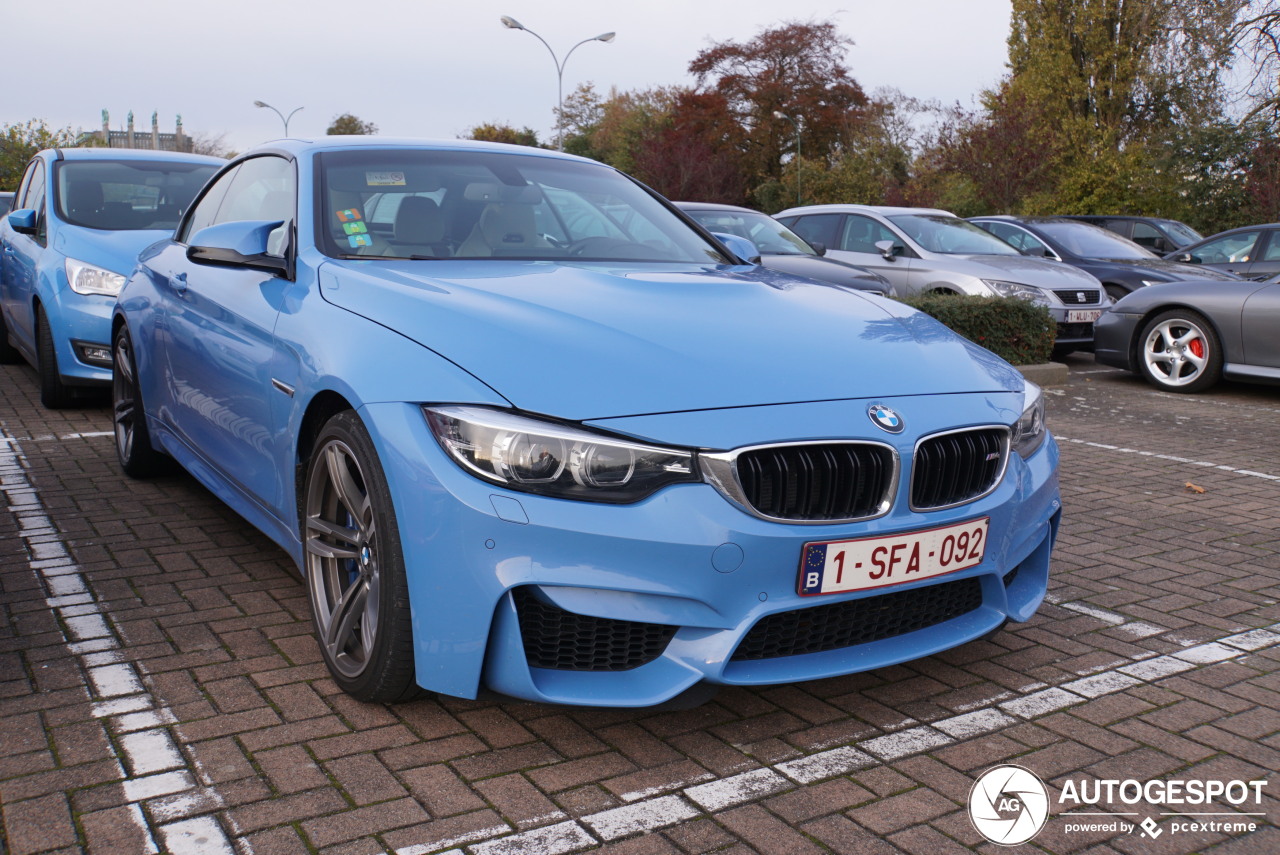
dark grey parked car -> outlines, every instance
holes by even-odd
[[[1206,270],[1225,271],[1247,279],[1262,280],[1280,274],[1280,222],[1237,228],[1222,232],[1166,255],[1169,260],[1197,265]]]
[[[1003,215],[969,218],[971,222],[999,237],[1025,253],[1060,260],[1086,271],[1099,279],[1114,301],[1139,288],[1169,281],[1214,279],[1233,280],[1238,278],[1232,274],[1166,260],[1108,230],[1072,218],[1060,217],[1018,217]]]
[[[1180,221],[1165,218],[1121,215],[1065,215],[1069,218],[1090,223],[1107,229],[1128,239],[1156,253],[1163,254],[1202,240],[1203,236],[1194,229]]]
[[[675,202],[674,204],[710,232],[735,235],[752,241],[758,249],[762,266],[773,270],[892,297],[898,296],[894,286],[884,277],[865,268],[839,260],[824,257],[825,247],[812,245],[778,221],[763,213],[742,207],[715,203]]]
[[[1095,323],[1095,357],[1098,362],[1138,372],[1157,388],[1173,392],[1200,392],[1223,378],[1280,384],[1280,275],[1265,281],[1191,281],[1163,284],[1137,290],[1117,303]]]

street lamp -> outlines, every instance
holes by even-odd
[[[287,139],[289,135],[288,128],[289,122],[295,113],[304,108],[300,106],[289,113],[287,117],[279,110],[271,105],[259,100],[254,100],[254,106],[260,108],[266,108],[272,110],[279,116],[283,123],[284,127],[284,135]]]
[[[796,155],[795,160],[796,168],[797,200],[797,206],[801,205],[802,168],[801,157],[801,134],[800,119],[792,117],[779,111],[773,111],[773,117],[791,122],[795,126],[796,136]]]
[[[608,32],[581,41],[576,44],[566,53],[563,61],[559,60],[551,47],[540,35],[524,26],[510,16],[502,15],[500,21],[506,28],[525,31],[542,42],[551,54],[556,67],[558,79],[557,138],[557,149],[563,151],[563,72],[569,58],[578,47],[589,42],[596,41],[607,43],[612,42],[616,36],[616,32]]]

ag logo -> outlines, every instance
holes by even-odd
[[[876,425],[887,432],[895,434],[901,433],[905,426],[902,417],[889,407],[881,405],[872,405],[868,410],[869,417]]]
[[[987,770],[975,782],[968,799],[968,810],[975,829],[990,841],[1003,845],[1017,845],[1032,839],[1042,828],[1048,816],[1049,800],[1046,786],[1035,773],[1017,765],[1000,765]]]

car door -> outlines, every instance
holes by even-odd
[[[184,252],[204,226],[247,220],[287,220],[279,231],[281,254],[292,250],[286,245],[296,207],[296,183],[293,164],[281,157],[264,156],[245,161],[232,173],[224,174],[200,200],[166,257],[163,318],[171,426],[190,448],[251,497],[270,509],[280,508],[285,481],[276,464],[278,443],[284,442],[273,415],[273,372],[282,360],[273,334],[283,293],[289,282],[272,273],[231,266],[217,266],[192,262]]]
[[[890,281],[900,294],[907,295],[915,292],[911,284],[911,275],[914,254],[905,239],[874,218],[860,214],[847,214],[832,249],[828,249],[828,256],[876,271]],[[891,259],[886,259],[875,245],[882,241],[888,241],[898,248],[897,254]]]
[[[1280,370],[1280,335],[1276,335],[1280,327],[1280,283],[1271,283],[1251,294],[1244,304],[1242,314],[1242,339],[1246,364]]]
[[[36,233],[32,235],[17,233],[7,223],[4,230],[4,245],[0,256],[3,260],[3,288],[1,289],[5,324],[9,333],[28,354],[30,358],[34,356],[36,332],[33,306],[37,283],[38,268],[48,242],[48,224],[46,199],[47,173],[44,161],[36,158],[30,163],[22,181],[21,188],[15,202],[15,210],[30,209],[37,211]]]
[[[1249,267],[1247,278],[1258,280],[1268,279],[1280,273],[1280,230],[1266,229],[1263,233],[1255,249],[1254,259]]]

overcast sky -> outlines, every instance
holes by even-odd
[[[0,0],[5,66],[25,83],[8,87],[0,103],[0,124],[43,118],[53,125],[98,129],[102,108],[109,110],[112,129],[122,129],[131,109],[138,127],[149,131],[151,113],[158,110],[161,131],[170,132],[179,113],[188,134],[218,136],[237,151],[281,135],[283,125],[273,112],[252,106],[259,99],[287,113],[302,106],[290,123],[291,136],[321,136],[334,117],[347,111],[376,124],[382,134],[450,139],[485,121],[532,127],[547,141],[553,138],[556,74],[550,53],[530,34],[504,28],[498,18],[508,14],[545,38],[560,56],[578,41],[612,30],[618,33],[613,44],[588,43],[575,50],[565,69],[565,92],[588,80],[601,92],[690,83],[687,64],[712,42],[747,40],[762,29],[790,20],[833,20],[854,43],[845,60],[855,79],[868,91],[888,85],[914,97],[971,106],[978,91],[993,84],[1004,74],[1010,0],[693,0],[644,0],[629,4],[556,0],[381,0],[230,0],[198,5],[168,0],[52,0],[43,4]]]

